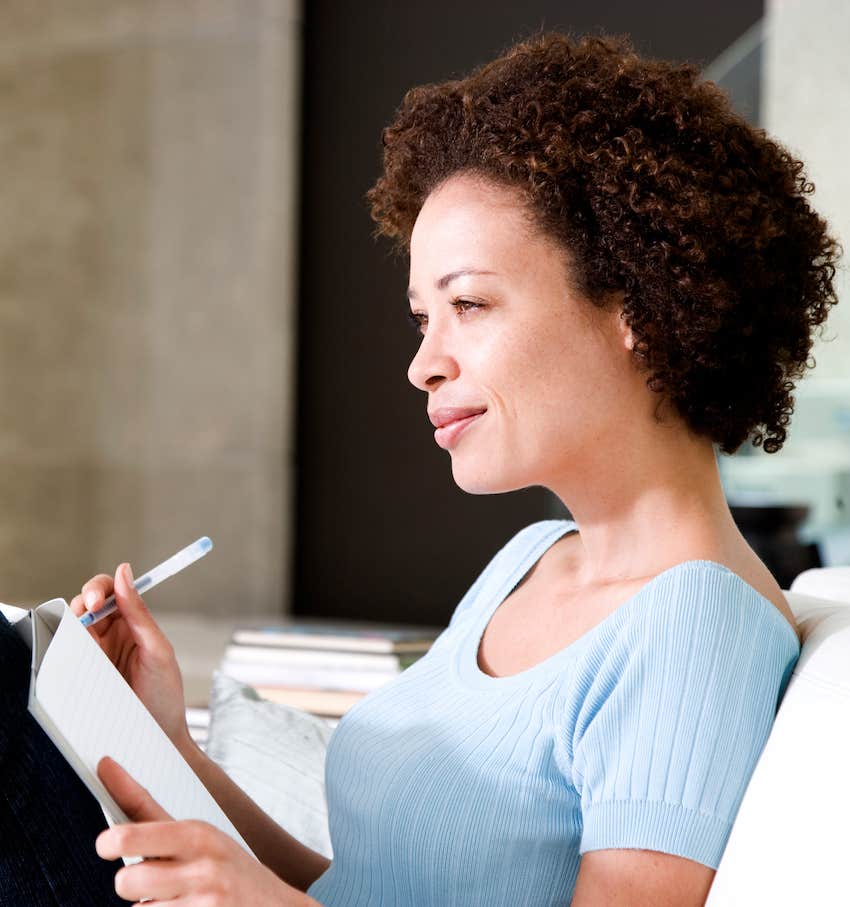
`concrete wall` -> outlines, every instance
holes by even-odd
[[[845,249],[850,251],[850,170],[846,164],[850,142],[850,57],[847,50],[850,39],[850,4],[842,0],[769,0],[766,5],[765,42],[763,55],[762,104],[764,127],[797,154],[806,164],[806,172],[816,187],[812,203],[829,222]],[[824,338],[813,351],[818,365],[809,380],[832,379],[850,380],[850,280],[844,263],[837,279],[841,303],[833,309]]]
[[[158,610],[199,609],[209,613],[283,611],[288,605],[292,472],[295,223],[300,30],[297,0],[66,0],[48,4],[5,0],[0,12],[0,600],[25,603],[77,592],[83,579],[129,558],[138,574],[204,533],[212,537],[216,548],[206,560],[150,595]]]

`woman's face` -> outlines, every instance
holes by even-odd
[[[534,485],[557,487],[565,474],[592,462],[623,429],[623,421],[645,402],[646,388],[631,359],[629,333],[618,311],[601,311],[571,290],[565,252],[530,226],[516,192],[463,174],[449,180],[428,197],[413,228],[410,251],[410,307],[424,337],[407,373],[412,384],[428,394],[427,410],[436,427],[435,442],[450,452],[454,479],[461,488],[472,493],[497,493]]]

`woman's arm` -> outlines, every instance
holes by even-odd
[[[91,634],[187,761],[230,819],[261,862],[289,885],[303,891],[330,865],[327,859],[303,845],[277,825],[193,743],[187,727],[182,681],[173,648],[158,626],[135,589],[129,565],[123,564],[116,572],[115,578],[101,574],[89,580],[70,604],[72,611],[79,616],[87,610],[99,610],[114,590],[118,611],[90,627]]]
[[[699,863],[682,857],[655,851],[635,849],[612,849],[587,852],[582,857],[571,907],[672,907],[704,907],[716,870]]]
[[[226,773],[189,738],[178,749],[261,862],[287,883],[303,892],[330,866],[330,860],[303,844],[284,830],[229,778]]]

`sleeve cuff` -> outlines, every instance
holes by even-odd
[[[731,831],[731,823],[713,816],[688,809],[679,804],[656,801],[609,801],[591,805],[583,813],[583,830],[580,852],[608,849],[646,849],[684,857],[717,869]]]

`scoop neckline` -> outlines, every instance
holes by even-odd
[[[468,684],[482,688],[494,688],[505,689],[529,683],[561,663],[574,659],[585,645],[606,626],[626,611],[661,579],[676,571],[702,566],[719,570],[733,577],[760,601],[768,606],[776,619],[781,621],[798,651],[800,647],[799,637],[788,621],[773,602],[727,566],[708,559],[690,559],[671,566],[655,575],[601,620],[563,648],[537,663],[515,674],[495,676],[483,672],[478,663],[478,654],[485,630],[496,611],[552,545],[567,535],[580,532],[575,521],[564,521],[563,525],[538,541],[497,589],[495,593],[470,626],[458,648],[456,666],[457,674]]]

